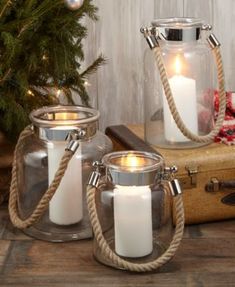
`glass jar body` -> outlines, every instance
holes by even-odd
[[[60,242],[90,238],[92,234],[86,203],[86,186],[89,175],[92,169],[93,162],[101,159],[104,155],[112,150],[112,143],[105,135],[100,132],[93,129],[92,136],[79,141],[79,146],[69,163],[65,173],[59,186],[49,204],[48,208],[37,223],[24,230],[25,233],[36,238],[56,242]],[[42,139],[38,133],[38,129],[34,127],[30,136],[24,139],[18,152],[17,168],[18,172],[17,174],[18,192],[19,192],[18,201],[19,212],[22,219],[28,218],[32,213],[52,181],[58,168],[68,142],[59,140],[48,140]],[[73,125],[71,129],[78,129],[83,128],[83,125]],[[70,126],[66,125],[66,129],[70,130]]]
[[[167,41],[159,41],[165,66],[173,96],[177,109],[183,121],[189,130],[195,134],[200,135],[205,135],[209,133],[214,125],[214,103],[213,99],[214,95],[213,82],[213,59],[211,51],[207,45],[201,40],[187,42]],[[193,148],[204,144],[193,142],[185,137],[177,127],[169,109],[161,81],[158,69],[156,65],[153,52],[148,48],[145,53],[145,81],[144,85],[145,105],[145,138],[147,142],[164,148]]]
[[[110,247],[116,254],[125,259],[135,263],[142,263],[149,262],[156,259],[162,255],[169,245],[172,238],[173,231],[172,216],[172,199],[168,189],[163,185],[159,183],[151,186],[120,186],[109,183],[105,183],[100,185],[96,194],[96,200],[97,212],[104,236]],[[94,255],[97,260],[103,264],[111,266],[115,268],[120,268],[116,264],[109,259],[102,253],[96,238],[94,238]]]

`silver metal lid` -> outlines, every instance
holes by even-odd
[[[163,18],[165,19],[160,19],[152,21],[152,26],[157,28],[158,35],[161,40],[170,41],[177,41],[187,42],[194,41],[200,39],[202,27],[203,27],[203,23],[200,19],[196,18]]]
[[[112,181],[115,185],[130,186],[142,186],[151,185],[155,183],[157,179],[159,179],[162,172],[164,168],[164,161],[162,157],[154,153],[143,152],[139,151],[122,151],[120,152],[115,152],[108,154],[103,157],[102,162],[106,169],[107,176],[110,176]]]
[[[81,106],[69,106],[59,105],[57,106],[48,106],[35,110],[31,112],[29,117],[34,127],[35,131],[41,139],[49,141],[65,141],[71,132],[81,135],[79,139],[86,140],[94,136],[97,130],[98,126],[98,119],[100,115],[98,111],[94,109]]]

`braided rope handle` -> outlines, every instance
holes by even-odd
[[[225,114],[226,106],[226,100],[225,85],[223,67],[222,59],[219,47],[212,49],[216,62],[218,72],[217,73],[219,89],[219,100],[220,106],[218,115],[216,123],[214,127],[209,134],[202,136],[197,135],[193,133],[187,128],[182,119],[177,109],[168,79],[166,70],[161,52],[161,48],[158,46],[153,49],[156,63],[159,70],[161,80],[164,90],[167,101],[173,118],[177,126],[184,136],[191,140],[195,142],[202,143],[208,143],[213,141],[215,136],[218,134],[221,127],[223,123]]]
[[[139,263],[133,263],[123,259],[115,253],[110,247],[104,237],[102,230],[97,213],[95,198],[96,188],[88,184],[87,189],[87,200],[88,210],[90,217],[91,224],[93,229],[94,235],[102,254],[114,264],[121,268],[131,271],[140,272],[152,271],[157,269],[163,265],[171,259],[175,254],[178,248],[183,236],[184,228],[184,211],[183,204],[182,195],[174,196],[174,204],[176,212],[176,223],[175,232],[172,240],[167,250],[160,257],[155,260],[151,262],[138,264]]]
[[[57,189],[65,173],[70,160],[73,156],[73,152],[66,150],[60,162],[57,172],[56,172],[53,180],[41,199],[36,207],[32,213],[29,217],[25,219],[21,219],[19,215],[18,201],[18,197],[19,191],[18,192],[17,171],[17,163],[19,156],[19,152],[22,147],[22,141],[29,136],[32,135],[32,130],[29,126],[24,129],[20,135],[15,149],[13,163],[11,184],[10,188],[9,203],[8,207],[11,221],[13,225],[20,229],[24,229],[31,226],[38,221],[47,209],[50,201]]]

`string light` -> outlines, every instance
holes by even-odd
[[[47,61],[48,60],[48,56],[44,54],[42,57],[43,62],[44,61]]]
[[[84,86],[87,87],[91,86],[91,85],[86,79],[84,82]]]
[[[28,95],[33,96],[34,96],[34,93],[30,90],[28,90],[27,93]]]
[[[61,90],[59,88],[56,93],[56,96],[59,97],[61,93]]]

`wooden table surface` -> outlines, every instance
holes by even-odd
[[[124,286],[182,286],[235,286],[235,220],[222,222],[190,226],[186,227],[183,241],[174,259],[157,272],[153,273],[135,274],[110,268],[102,265],[95,261],[92,254],[92,241],[90,240],[68,243],[50,243],[37,240],[28,237],[18,230],[14,228],[10,222],[6,206],[0,206],[0,286],[42,286],[46,287],[55,286]]]

